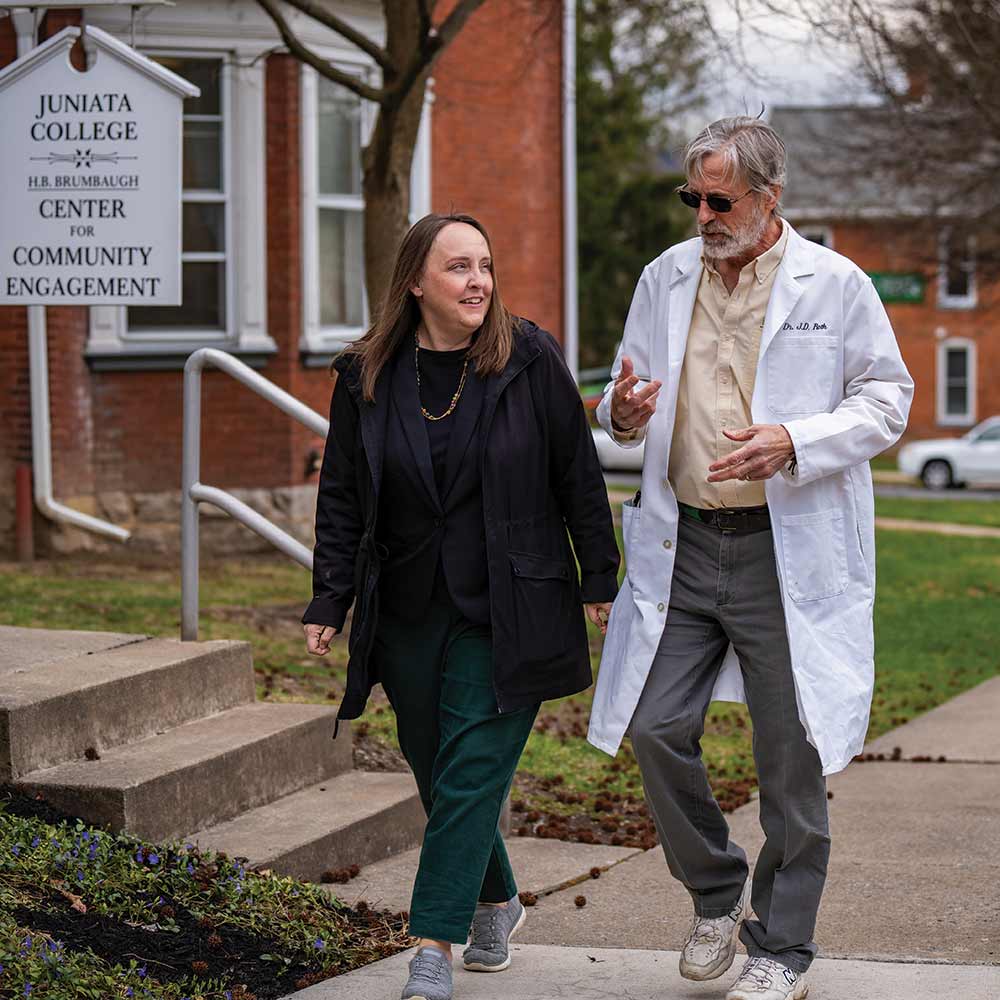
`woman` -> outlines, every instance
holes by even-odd
[[[508,940],[525,918],[497,822],[540,702],[584,690],[592,681],[582,604],[602,632],[617,588],[618,554],[604,482],[579,394],[553,338],[530,322],[511,317],[499,297],[488,235],[480,223],[466,215],[428,215],[413,226],[401,243],[386,300],[367,334],[334,362],[337,377],[317,503],[313,599],[303,618],[309,653],[324,655],[354,602],[347,689],[337,719],[359,717],[374,683],[381,682],[396,715],[400,747],[412,768],[428,818],[410,913],[410,932],[420,940],[403,999],[451,1000],[451,943],[471,940],[463,955],[465,969],[490,972],[508,968]]]

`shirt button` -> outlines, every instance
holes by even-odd
[[[669,539],[665,539],[662,544],[665,549],[670,549],[672,546],[672,541]]]
[[[662,613],[665,609],[665,603],[661,602],[657,604],[657,610]]]

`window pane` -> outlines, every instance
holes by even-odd
[[[967,351],[962,347],[961,349],[949,349],[947,352],[947,377],[950,383],[954,379],[964,380],[967,375]]]
[[[184,99],[183,112],[187,115],[221,115],[221,79],[223,64],[222,59],[206,59],[154,56],[154,60],[200,88],[201,92],[200,97]]]
[[[225,235],[224,231],[225,213],[225,206],[219,203],[185,202],[183,206],[183,250],[190,252],[220,252],[225,250]]]
[[[363,230],[361,212],[321,209],[319,213],[320,273],[320,321],[323,326],[343,326],[360,327],[363,323]]]
[[[969,243],[966,236],[952,236],[948,240],[946,270],[946,287],[947,295],[951,297],[967,297],[971,291],[970,285],[971,265],[969,258]]]
[[[950,385],[947,389],[947,413],[950,415],[965,415],[968,409],[967,388],[965,385]]]
[[[318,141],[319,191],[323,194],[359,194],[361,189],[361,99],[325,78],[320,78],[318,92]]]
[[[149,306],[129,309],[128,321],[130,328],[157,327],[189,328],[204,330],[224,329],[226,321],[225,294],[225,264],[221,262],[185,262],[182,266],[182,288],[183,304],[179,306]]]
[[[957,266],[953,260],[949,258],[949,265],[947,275],[947,295],[951,297],[965,297],[969,295],[970,289],[970,284],[968,271],[963,266]]]
[[[188,189],[222,191],[222,127],[221,123],[184,121],[183,164],[183,188]]]

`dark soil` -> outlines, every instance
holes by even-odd
[[[71,951],[89,950],[109,963],[126,963],[133,960],[146,967],[149,978],[162,983],[182,981],[188,977],[217,978],[245,1000],[272,1000],[349,970],[339,964],[301,963],[290,966],[260,959],[262,955],[281,952],[280,945],[272,939],[225,925],[216,926],[200,922],[179,904],[169,900],[179,932],[147,929],[94,913],[79,913],[61,895],[53,894],[40,908],[17,907],[11,914],[20,927],[50,936]],[[345,913],[352,926],[370,933],[371,926],[387,920],[394,932],[406,926],[403,914],[379,914],[362,904]]]
[[[17,908],[12,915],[21,927],[50,935],[71,951],[90,950],[108,962],[127,962],[133,959],[147,967],[149,977],[160,982],[178,982],[193,975],[220,978],[232,988],[242,983],[260,1000],[281,997],[295,990],[297,982],[309,974],[321,971],[319,967],[300,965],[285,969],[273,962],[261,961],[259,956],[275,949],[273,943],[234,927],[204,928],[181,907],[174,905],[175,918],[181,932],[151,931],[92,913],[79,913],[60,897],[53,895],[42,909]],[[199,962],[197,971],[191,966]],[[209,944],[210,935],[215,945]]]
[[[283,947],[274,939],[231,926],[200,921],[175,900],[164,899],[180,931],[147,929],[92,912],[79,913],[64,896],[54,892],[37,907],[18,907],[11,914],[21,928],[52,936],[70,951],[90,951],[112,964],[133,960],[146,967],[149,979],[164,982],[179,982],[190,976],[220,979],[242,1000],[272,1000],[350,970],[340,963],[300,963],[290,967],[261,959],[260,955],[280,953]],[[378,950],[379,927],[388,928],[383,958],[396,950],[387,939],[396,938],[406,927],[407,915],[374,910],[361,900],[353,908],[342,911],[351,928],[349,938],[366,940],[366,946]],[[39,819],[51,824],[76,823],[77,818],[53,807],[42,798],[27,795],[10,786],[0,785],[0,814]]]

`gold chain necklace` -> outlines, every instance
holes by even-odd
[[[425,419],[432,421],[438,421],[444,419],[452,414],[457,405],[465,385],[468,365],[469,356],[467,351],[464,361],[458,386],[446,411],[438,416],[432,415],[421,403],[421,412]],[[421,384],[419,366],[419,339],[415,333],[415,356],[416,378],[419,399],[420,388]]]

